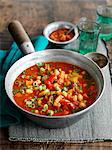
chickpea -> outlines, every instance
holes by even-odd
[[[31,94],[29,93],[33,93],[33,90],[31,89],[26,89],[26,93]]]
[[[78,97],[77,97],[80,102],[81,100],[82,102],[83,98],[82,94],[78,94]]]
[[[78,97],[77,95],[74,95],[73,100],[76,101],[77,101]]]
[[[37,110],[35,110],[35,113],[38,114],[40,112]]]
[[[80,102],[79,106],[82,108],[85,108],[86,106],[87,105],[83,102]]]

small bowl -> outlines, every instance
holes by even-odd
[[[109,62],[108,59],[104,54],[96,52],[89,52],[91,53],[87,53],[85,56],[89,58],[95,62],[101,69],[103,69],[107,66]]]
[[[69,22],[61,21],[56,21],[58,22],[53,22],[49,24],[44,28],[43,33],[44,35],[50,42],[59,46],[63,46],[67,44],[69,44],[75,40],[76,40],[79,35],[77,27],[75,27],[75,25]],[[49,35],[54,31],[61,28],[65,28],[70,29],[71,28],[74,27],[74,37],[70,40],[62,42],[56,41],[53,40],[49,38]]]

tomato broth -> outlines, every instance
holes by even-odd
[[[60,116],[72,114],[84,109],[91,105],[96,100],[97,94],[97,86],[95,81],[91,75],[85,70],[75,65],[63,62],[46,62],[44,63],[39,63],[23,71],[16,79],[13,86],[13,96],[16,103],[22,108],[33,113],[42,115],[53,116]]]

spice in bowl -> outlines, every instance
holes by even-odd
[[[55,41],[62,42],[68,41],[72,39],[74,36],[76,34],[72,31],[69,33],[68,34],[69,29],[65,28],[62,28],[58,29],[52,32],[49,36],[49,38]]]
[[[75,25],[69,22],[61,21],[56,21],[58,22],[53,22],[49,24],[45,27],[43,31],[43,35],[47,38],[50,43],[55,45],[56,46],[62,47],[68,44],[69,44],[78,38],[79,34],[78,29]]]

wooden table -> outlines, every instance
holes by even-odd
[[[112,4],[112,0],[94,0],[94,2],[91,2],[91,0],[0,0],[0,49],[9,49],[12,39],[10,35],[7,30],[7,25],[10,21],[14,19],[18,19],[24,26],[26,30],[32,38],[36,35],[40,35],[41,34],[44,27],[49,23],[55,21],[63,20],[64,21],[69,21],[73,23],[77,23],[81,17],[87,17],[90,19],[95,19],[95,12],[97,5],[104,4]],[[18,142],[10,142],[8,139],[8,128],[3,128],[5,129],[0,129],[0,150],[76,150],[74,149],[81,150],[98,150],[96,149],[105,150],[111,150],[112,148],[112,142],[107,141],[107,142],[88,143],[78,144],[73,143],[69,144],[65,143],[49,143],[51,144],[43,143],[35,143],[29,142],[31,143],[25,142],[26,143]],[[112,40],[107,43],[109,47],[109,55],[111,62],[112,60],[112,50],[111,52],[112,44]]]

